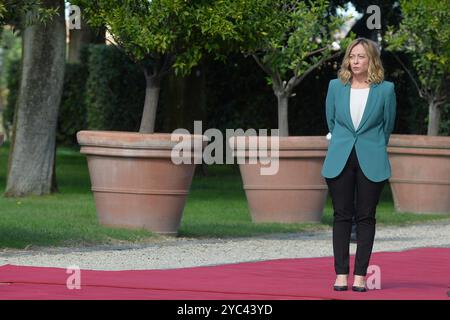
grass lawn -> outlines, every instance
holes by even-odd
[[[140,242],[152,239],[158,236],[144,230],[130,230],[106,228],[98,225],[85,156],[79,154],[78,149],[59,148],[57,152],[57,179],[60,193],[41,197],[11,198],[0,197],[0,248],[23,248],[41,246],[79,246],[123,242]],[[200,238],[217,237],[248,236],[275,233],[296,232],[329,228],[332,224],[332,213],[331,198],[328,199],[321,224],[253,224],[250,217],[239,171],[237,165],[213,165],[208,168],[208,176],[195,175],[183,215],[179,236]],[[383,191],[377,213],[377,224],[397,225],[441,219],[450,220],[450,216],[432,215],[420,215],[394,212],[394,208],[389,183]],[[5,191],[8,154],[8,145],[3,145],[0,149],[0,190]]]

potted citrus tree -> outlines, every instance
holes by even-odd
[[[427,213],[435,213],[450,214],[450,136],[439,136],[442,106],[449,102],[450,60],[450,14],[448,3],[435,0],[425,1],[413,0],[411,1],[399,1],[403,17],[398,28],[389,27],[385,39],[387,45],[386,49],[391,51],[399,63],[404,67],[419,95],[428,105],[428,124],[427,135],[411,134],[392,134],[387,148],[392,169],[392,176],[389,181],[391,186],[396,210],[400,212]],[[409,70],[399,57],[394,52],[403,51],[411,57],[413,70]]]
[[[158,104],[161,80],[172,68],[179,74],[187,74],[191,68],[197,64],[201,58],[203,50],[212,50],[214,41],[219,34],[221,41],[234,32],[225,26],[228,14],[220,12],[221,6],[212,4],[203,4],[193,5],[185,1],[159,0],[134,2],[109,0],[89,1],[70,1],[80,6],[89,24],[95,26],[104,25],[114,40],[113,42],[141,67],[146,79],[146,93],[140,128],[138,133],[87,130],[78,132],[77,137],[82,153],[87,155],[88,166],[99,220],[102,225],[135,228],[144,228],[153,232],[165,234],[177,234],[184,206],[194,173],[195,159],[202,156],[202,150],[194,147],[199,145],[204,147],[207,143],[207,137],[202,135],[181,135],[181,140],[173,141],[173,134],[154,132],[156,111]],[[190,163],[178,163],[182,156],[171,152],[178,142],[184,142],[183,150],[189,154]]]
[[[272,143],[260,143],[260,137],[231,137],[229,141],[230,147],[240,161],[239,166],[252,220],[256,222],[320,222],[327,197],[327,186],[320,173],[326,154],[328,143],[325,136],[289,136],[288,123],[288,103],[295,87],[313,71],[327,61],[338,56],[349,43],[352,37],[336,37],[336,31],[340,29],[346,19],[328,14],[328,1],[305,2],[295,1],[259,1],[259,16],[255,13],[254,20],[244,22],[259,27],[252,34],[260,34],[260,37],[251,37],[242,49],[245,54],[253,57],[256,62],[265,72],[278,102],[278,140],[276,157],[270,156],[272,152],[268,149],[268,158],[278,162],[277,174],[261,174],[265,160],[252,163],[249,158],[257,149],[266,145],[273,150]],[[268,141],[275,141],[271,137]]]

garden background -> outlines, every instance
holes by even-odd
[[[0,248],[58,245],[84,245],[123,241],[145,241],[155,236],[148,232],[106,228],[98,225],[85,156],[80,155],[75,133],[82,130],[138,131],[145,97],[145,77],[133,61],[119,49],[105,42],[104,34],[82,37],[81,45],[74,48],[68,43],[62,98],[59,107],[56,136],[56,170],[54,192],[45,196],[0,197]],[[177,128],[185,128],[193,132],[194,119],[203,121],[203,129],[218,128],[225,134],[225,129],[277,128],[277,102],[271,87],[267,83],[265,74],[252,58],[237,52],[227,53],[225,61],[217,61],[213,55],[207,55],[185,76],[177,75],[172,71],[162,82],[154,132],[171,132]],[[234,165],[198,165],[185,209],[179,235],[189,237],[214,237],[247,236],[258,234],[312,230],[329,227],[332,223],[332,200],[328,199],[321,224],[253,224],[250,218],[238,166]],[[289,99],[289,133],[293,136],[325,136],[328,132],[325,117],[325,98],[329,80],[335,78],[341,61],[342,55],[312,71],[294,90],[295,95]],[[13,23],[3,27],[1,38],[0,109],[2,116],[2,130],[7,140],[0,148],[0,189],[5,190],[15,111],[19,94],[22,56],[22,34],[20,30],[12,31]],[[397,98],[397,117],[393,133],[408,134],[427,134],[428,105],[418,94],[414,84],[390,51],[382,50],[382,59],[385,70],[385,79],[395,83]],[[366,37],[378,42],[387,30],[388,25],[398,26],[401,19],[400,7],[385,1],[361,1],[354,5],[361,16],[350,29],[359,37]],[[398,224],[450,218],[440,215],[421,215],[395,212],[389,184],[387,183],[380,202],[377,223]],[[373,30],[367,28],[366,21],[370,14],[364,11],[370,3],[380,5],[383,18],[381,28]],[[441,108],[439,135],[450,136],[450,104],[448,100]],[[405,53],[397,53],[407,68],[413,69],[411,57]],[[344,1],[332,1],[330,5],[332,9],[348,3]],[[83,32],[94,32],[85,25]],[[76,35],[69,31],[68,40]]]

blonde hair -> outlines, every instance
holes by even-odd
[[[350,67],[350,61],[349,56],[352,50],[356,45],[360,44],[364,47],[369,59],[368,74],[368,83],[381,83],[384,79],[384,69],[380,57],[380,51],[378,47],[377,43],[369,39],[363,38],[358,38],[353,41],[350,44],[347,48],[340,68],[338,72],[338,78],[345,84],[349,82],[352,76],[352,73]]]

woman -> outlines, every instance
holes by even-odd
[[[326,118],[331,138],[321,174],[326,180],[334,209],[333,238],[334,268],[337,275],[333,290],[346,291],[349,272],[349,248],[353,213],[355,213],[357,240],[357,247],[352,291],[365,292],[365,279],[374,241],[376,221],[375,217],[376,209],[383,187],[392,174],[387,152],[389,137],[394,127],[396,114],[396,97],[393,82],[384,81],[384,71],[380,58],[380,53],[376,43],[369,39],[359,38],[351,43],[347,49],[337,78],[330,81],[326,101]]]

